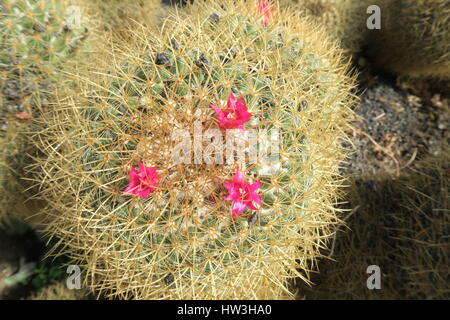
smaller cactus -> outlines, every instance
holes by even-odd
[[[450,274],[450,264],[448,252],[449,246],[447,237],[450,233],[450,199],[449,194],[450,178],[448,165],[450,161],[450,149],[438,156],[426,158],[416,164],[416,169],[405,170],[399,178],[394,180],[388,176],[364,177],[353,181],[348,199],[355,211],[348,219],[350,230],[339,230],[336,242],[331,258],[336,261],[326,260],[319,265],[320,275],[311,281],[317,284],[311,288],[303,288],[306,299],[449,299],[448,275]],[[368,290],[366,283],[369,276],[366,269],[371,265],[380,266],[382,290]]]
[[[402,194],[401,210],[392,213],[390,218],[395,222],[394,226],[387,226],[387,230],[398,240],[397,246],[398,250],[393,258],[400,265],[401,271],[404,276],[405,291],[407,299],[450,299],[449,277],[450,273],[450,259],[449,252],[450,246],[448,238],[450,231],[450,150],[446,149],[440,156],[430,157],[421,162],[416,170],[411,170],[409,177],[401,186]]]
[[[79,0],[78,3],[88,15],[90,20],[94,21],[93,26],[97,32],[105,32],[110,35],[117,44],[125,44],[133,34],[133,30],[143,25],[149,27],[155,27],[164,15],[164,9],[160,0],[101,0],[97,1],[87,0]]]
[[[82,18],[75,15],[82,13],[70,9],[69,1],[17,0],[6,0],[3,5],[3,9],[0,15],[0,33],[2,37],[0,60],[1,64],[12,67],[19,72],[53,72],[56,66],[63,61],[80,46],[86,35],[86,29],[76,22]]]
[[[306,15],[312,17],[320,23],[325,25],[332,38],[340,42],[342,47],[347,54],[353,55],[359,53],[364,43],[369,31],[365,25],[367,16],[366,11],[368,5],[366,0],[280,0],[279,2],[281,7],[288,6],[301,11]]]
[[[370,33],[369,42],[369,52],[372,59],[382,67],[396,74],[418,77],[425,77],[441,79],[450,79],[450,2],[446,0],[399,0],[395,1],[377,0],[372,3],[380,5],[382,14],[382,30],[374,30]]]
[[[27,300],[89,300],[89,293],[82,289],[79,290],[75,289],[69,289],[67,286],[66,281],[59,281],[44,288],[38,292],[29,297]]]
[[[37,114],[37,110],[47,106],[52,84],[56,78],[56,71],[59,66],[78,51],[87,35],[87,29],[79,24],[76,7],[70,5],[70,1],[44,0],[7,0],[2,2],[0,15],[0,117],[2,121],[0,131],[0,147],[2,151],[0,158],[0,221],[6,222],[8,215],[15,214],[26,216],[35,208],[25,203],[23,196],[25,187],[20,183],[24,167],[27,163],[25,155],[30,151],[26,133],[29,128],[30,118]]]

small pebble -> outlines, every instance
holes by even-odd
[[[176,50],[180,49],[179,48],[179,46],[178,42],[174,39],[173,39],[169,42],[171,43],[171,47]]]
[[[158,53],[156,56],[155,62],[157,65],[161,65],[168,64],[170,61],[166,54],[162,53]]]
[[[39,33],[41,33],[45,32],[45,28],[42,25],[38,24],[34,24],[33,26],[33,30]]]
[[[220,16],[216,13],[214,13],[210,15],[211,22],[212,21],[215,23],[219,22],[220,18]]]
[[[303,111],[307,109],[308,107],[308,102],[306,100],[302,100],[301,103],[301,110]]]
[[[199,68],[206,69],[206,68],[209,63],[208,59],[202,54],[199,59],[195,61],[195,63]]]

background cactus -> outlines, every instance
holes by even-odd
[[[2,121],[0,135],[0,147],[2,151],[0,162],[0,221],[12,212],[29,214],[30,207],[24,203],[24,186],[19,183],[20,177],[24,173],[23,168],[27,162],[24,155],[29,151],[26,133],[30,119],[40,109],[48,104],[48,99],[52,84],[52,77],[56,82],[55,71],[59,66],[76,52],[86,37],[86,29],[81,25],[77,25],[77,11],[71,10],[69,1],[8,0],[2,1],[0,15],[0,115]]]
[[[325,32],[289,11],[275,11],[267,26],[263,26],[256,2],[228,1],[197,1],[182,11],[173,11],[156,32],[136,31],[138,41],[118,50],[104,61],[113,66],[109,71],[99,63],[95,70],[85,70],[78,77],[80,86],[58,100],[55,111],[44,114],[42,118],[48,129],[38,133],[39,146],[45,155],[33,169],[41,188],[40,197],[50,203],[45,211],[53,222],[46,227],[50,234],[61,238],[67,254],[86,270],[85,284],[109,297],[132,298],[234,299],[279,298],[293,295],[287,288],[289,278],[300,277],[307,281],[309,270],[315,266],[315,259],[339,221],[332,204],[339,195],[338,167],[344,156],[341,143],[350,113],[352,80],[337,48],[327,42]],[[261,180],[262,209],[253,214],[248,210],[236,218],[231,218],[231,206],[222,183],[230,180],[236,171],[236,164],[174,164],[170,154],[179,142],[171,139],[175,129],[185,129],[194,137],[194,121],[202,121],[203,129],[218,127],[215,114],[208,104],[223,105],[231,92],[244,99],[254,116],[246,128],[265,130],[280,129],[280,167],[273,169],[272,175],[264,174],[268,166],[262,163],[238,163],[251,181]],[[130,167],[141,161],[148,166],[157,166],[162,180],[148,200],[121,194],[127,185]]]
[[[318,22],[326,26],[327,30],[333,39],[339,41],[347,54],[354,55],[359,53],[367,38],[369,31],[366,26],[366,19],[368,16],[366,12],[367,8],[370,4],[366,1],[356,0],[280,0],[279,2],[281,7],[291,7],[295,10],[298,10],[307,16],[313,17]]]
[[[450,71],[450,19],[450,2],[446,0],[404,0],[394,1],[383,0],[372,2],[381,6],[382,14],[382,30],[374,30],[371,34],[369,40],[369,51],[372,58],[379,65],[396,74],[420,77],[440,78],[449,79]]]
[[[450,153],[449,150],[436,157],[429,157],[416,164],[417,168],[404,171],[401,177],[394,180],[387,176],[367,177],[354,180],[349,196],[350,204],[358,208],[348,220],[351,231],[339,232],[332,257],[335,261],[324,261],[320,266],[320,274],[314,281],[317,285],[305,290],[307,299],[448,299],[450,295],[448,284],[450,269],[448,250],[449,246],[446,238],[450,230],[450,207],[449,186],[450,178],[448,168]],[[366,272],[369,265],[378,265],[381,270],[381,290],[369,290],[366,285],[367,278],[371,275]]]
[[[102,0],[98,1],[84,0],[79,0],[79,4],[90,18],[96,22],[95,28],[99,32],[107,32],[118,44],[126,42],[129,37],[133,35],[132,30],[142,24],[151,27],[156,25],[164,15],[164,9],[160,0]]]
[[[34,294],[26,300],[88,300],[89,294],[85,290],[69,289],[67,288],[66,281],[60,281],[48,286],[40,291]]]

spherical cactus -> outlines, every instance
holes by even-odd
[[[43,118],[49,128],[38,135],[45,157],[37,163],[35,174],[42,187],[41,197],[50,203],[46,211],[53,220],[46,228],[50,234],[60,237],[66,248],[65,252],[86,270],[85,284],[109,297],[144,299],[231,299],[280,298],[293,295],[287,288],[289,278],[300,277],[306,280],[317,256],[339,221],[332,205],[338,195],[339,177],[338,168],[345,155],[341,145],[354,97],[349,93],[354,82],[341,58],[341,52],[327,41],[325,32],[289,11],[274,11],[269,2],[223,1],[197,1],[182,11],[174,10],[157,31],[142,33],[120,53],[116,49],[106,61],[113,65],[108,72],[101,69],[84,71],[84,81]]]
[[[117,43],[124,42],[132,35],[132,30],[142,24],[151,27],[156,25],[164,14],[164,10],[160,0],[102,0],[98,1],[84,0],[79,0],[79,4],[93,21],[97,21],[95,27],[97,31],[109,33]]]
[[[2,2],[0,14],[0,118],[2,122],[0,130],[0,147],[2,151],[0,162],[0,221],[5,221],[5,217],[12,212],[28,212],[27,208],[22,197],[25,188],[19,183],[20,177],[26,162],[24,156],[28,150],[27,140],[25,134],[31,117],[42,107],[47,104],[51,85],[51,78],[55,76],[55,71],[61,63],[69,59],[80,47],[86,37],[86,28],[77,23],[82,20],[78,15],[77,7],[71,6],[69,1],[7,0]]]
[[[448,299],[450,295],[448,287],[448,276],[450,272],[448,249],[448,242],[445,237],[450,232],[450,208],[449,185],[450,179],[448,167],[450,153],[448,149],[439,156],[429,157],[417,163],[415,169],[405,170],[399,178],[393,179],[388,176],[367,177],[360,179],[355,179],[348,197],[350,204],[357,209],[348,220],[349,230],[338,232],[331,260],[320,262],[320,274],[314,281],[316,285],[306,290],[306,299]],[[367,283],[373,283],[369,278],[375,271],[368,266],[379,266],[381,290],[368,290]]]
[[[366,26],[366,20],[367,16],[366,11],[369,5],[367,1],[355,0],[280,0],[280,6],[285,7],[292,7],[294,10],[298,10],[307,16],[313,17],[318,22],[325,25],[333,40],[337,40],[348,55],[353,55],[359,53],[364,44],[369,31]]]
[[[396,74],[418,77],[443,78],[448,79],[450,74],[450,2],[446,0],[404,0],[394,1],[383,0],[372,2],[381,6],[382,20],[381,30],[373,30],[370,35],[369,51],[371,56],[379,65]]]

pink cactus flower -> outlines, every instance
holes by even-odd
[[[132,194],[137,195],[142,198],[147,198],[150,193],[154,192],[154,187],[156,187],[159,181],[160,177],[156,171],[156,167],[146,167],[143,163],[139,162],[138,164],[139,168],[139,172],[135,170],[133,166],[131,166],[130,177],[130,181],[127,187],[123,192],[123,194]]]
[[[241,97],[237,100],[233,94],[234,93],[230,93],[227,104],[227,109],[224,110],[214,105],[210,105],[216,112],[219,123],[219,127],[223,129],[237,129],[244,130],[244,124],[249,121],[252,115],[253,114],[249,113],[244,99]]]
[[[261,20],[264,27],[267,27],[270,22],[272,19],[272,12],[274,8],[271,5],[267,0],[263,0],[265,1],[260,1],[258,4],[258,12],[261,17],[262,20]]]
[[[225,182],[224,185],[228,190],[229,194],[225,200],[233,200],[234,202],[232,208],[232,216],[235,217],[243,213],[246,208],[253,210],[258,210],[262,205],[261,196],[255,192],[262,186],[260,181],[251,184],[244,179],[244,172],[240,172],[238,168],[236,174],[231,182]]]

